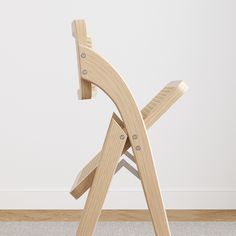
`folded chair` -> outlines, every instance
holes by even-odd
[[[77,236],[89,236],[93,235],[110,184],[113,176],[116,173],[123,167],[130,171],[141,181],[147,203],[156,235],[161,236],[169,236],[170,232],[165,209],[163,203],[151,150],[147,134],[147,128],[151,127],[170,107],[176,100],[182,96],[187,89],[186,84],[182,81],[174,81],[169,83],[140,111],[129,89],[119,74],[99,55],[92,49],[92,44],[91,40],[87,35],[86,28],[84,20],[77,20],[72,23],[73,35],[75,39],[76,45],[80,87],[79,93],[80,99],[88,99],[92,98],[94,87],[98,87],[106,93],[114,103],[118,109],[120,117],[113,112],[103,146],[101,150],[82,170],[79,174],[74,183],[71,192],[72,196],[77,199],[81,196],[88,190],[89,191],[77,233]],[[137,169],[124,159],[118,161],[123,154],[137,166]],[[133,154],[128,151],[131,146]]]

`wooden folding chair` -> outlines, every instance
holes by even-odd
[[[128,170],[141,180],[142,185],[156,235],[161,236],[169,236],[170,234],[168,222],[162,199],[151,151],[146,129],[152,126],[161,116],[188,88],[183,81],[173,81],[168,84],[140,111],[131,93],[118,73],[99,55],[91,48],[91,39],[87,36],[85,23],[82,19],[72,22],[73,34],[76,42],[80,87],[80,99],[91,99],[93,87],[96,86],[103,90],[111,99],[118,109],[121,116],[121,119],[114,113],[113,113],[104,143],[102,149],[82,170],[79,174],[71,190],[71,194],[77,199],[89,189],[89,192],[76,236],[89,236],[93,235],[113,175],[123,167],[127,168]],[[124,159],[119,162],[119,158],[124,154],[137,165],[137,170]],[[133,155],[127,150],[132,147]]]

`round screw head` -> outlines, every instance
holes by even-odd
[[[141,150],[141,147],[140,146],[136,146],[135,148],[137,151]]]
[[[123,140],[125,139],[125,135],[120,135],[120,139]]]
[[[132,138],[135,140],[139,137],[135,134],[131,136],[133,137]]]
[[[85,68],[83,71],[82,69],[82,74],[85,75],[87,75],[88,72]]]
[[[86,54],[85,53],[81,53],[81,58],[86,58]]]

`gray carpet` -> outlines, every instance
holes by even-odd
[[[0,222],[0,236],[75,236],[78,223],[74,222]],[[225,223],[221,222],[212,222],[208,223],[200,222],[171,222],[170,225],[172,236],[236,236],[236,222],[229,222]],[[100,222],[97,226],[95,236],[150,236],[155,235],[151,223],[143,222]]]

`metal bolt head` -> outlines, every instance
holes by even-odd
[[[141,147],[140,146],[136,146],[135,148],[137,151],[141,150]]]
[[[85,68],[83,71],[82,69],[82,74],[85,75],[87,75],[88,72]]]
[[[86,54],[85,53],[81,53],[81,58],[86,58]]]
[[[120,139],[123,140],[125,139],[125,135],[120,135]]]
[[[135,140],[139,137],[135,134],[131,136],[133,137],[132,138]]]

